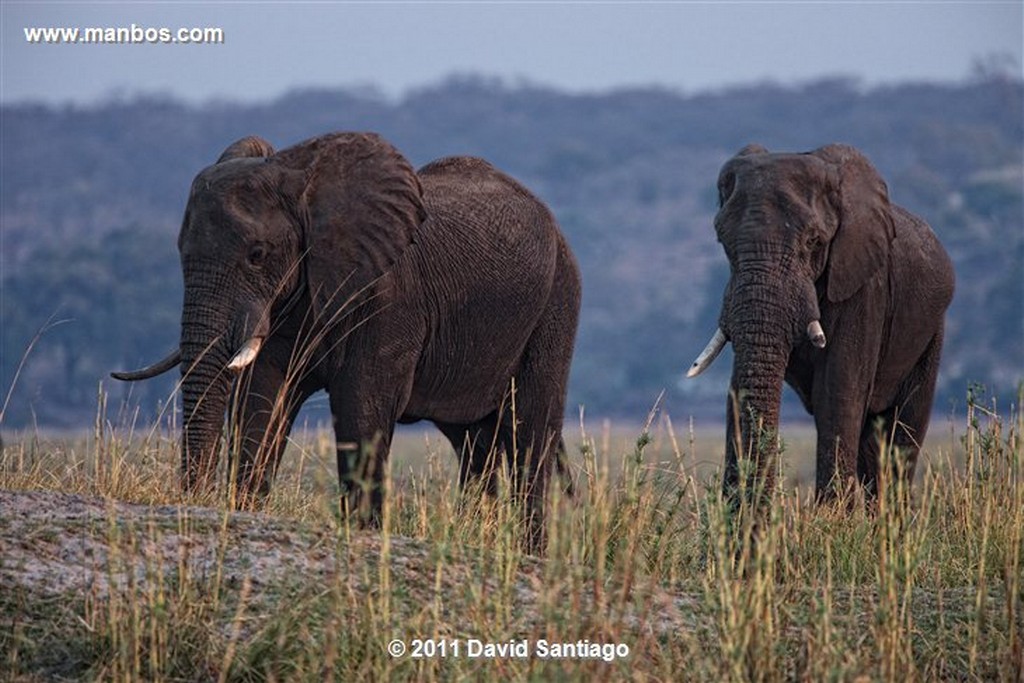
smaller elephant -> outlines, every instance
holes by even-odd
[[[113,374],[118,379],[138,381],[178,366],[182,374],[183,419],[181,476],[184,490],[212,487],[226,411],[234,417],[229,453],[236,454],[238,502],[251,505],[266,496],[299,407],[317,390],[328,391],[336,441],[339,478],[351,505],[365,521],[380,521],[384,467],[396,424],[428,420],[437,425],[461,456],[461,482],[482,478],[487,491],[495,488],[494,458],[506,457],[528,514],[528,541],[536,548],[542,539],[545,490],[552,467],[564,472],[562,430],[568,377],[580,306],[581,286],[578,265],[550,210],[523,186],[482,159],[455,157],[438,160],[415,172],[396,148],[374,133],[336,133],[318,137],[280,151],[256,136],[236,141],[193,181],[178,241],[185,288],[180,345],[166,359],[138,372]]]
[[[858,480],[871,496],[876,495],[879,476],[879,430],[885,430],[905,460],[900,470],[909,483],[928,427],[943,341],[944,315],[954,292],[954,273],[949,257],[925,221],[889,201],[887,186],[865,156],[850,146],[835,144],[805,154],[771,153],[759,145],[748,145],[722,167],[718,180],[719,208],[714,225],[732,272],[723,299],[718,330],[686,375],[693,377],[703,371],[729,341],[735,352],[727,414],[726,455],[723,486],[727,498],[736,504],[741,484],[750,492],[771,492],[774,482],[779,409],[783,380],[795,390],[817,425],[816,490],[819,500],[831,499]]]

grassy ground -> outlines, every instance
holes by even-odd
[[[806,486],[813,472],[809,432],[782,429],[789,474],[754,547],[749,544],[749,515],[727,515],[717,490],[722,434],[698,432],[660,417],[630,433],[600,425],[571,425],[572,467],[580,491],[575,502],[553,493],[546,558],[529,557],[520,551],[518,517],[504,495],[492,500],[459,493],[454,482],[455,458],[436,432],[405,432],[396,445],[383,531],[358,531],[339,521],[331,436],[313,430],[297,432],[265,514],[228,514],[218,500],[180,500],[176,489],[177,445],[171,434],[112,428],[100,418],[90,439],[8,443],[0,463],[0,489],[10,490],[0,515],[0,680],[529,680],[1022,680],[1022,539],[1024,504],[1020,413],[974,395],[958,424],[934,423],[912,496],[894,482],[873,509],[856,500],[825,509],[811,504]]]

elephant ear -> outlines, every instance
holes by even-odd
[[[218,164],[232,159],[248,157],[269,157],[273,155],[275,151],[273,147],[269,142],[262,138],[257,136],[248,136],[238,140],[227,147],[217,160]]]
[[[888,265],[892,241],[896,234],[886,184],[865,156],[853,147],[846,145],[829,145],[812,153],[833,165],[837,169],[835,199],[838,215],[838,226],[830,245],[827,272],[827,296],[830,301],[839,302],[848,299],[858,291],[880,270]]]
[[[336,322],[339,309],[364,298],[370,285],[387,270],[414,239],[416,231],[426,217],[419,179],[406,159],[384,139],[373,133],[339,133],[319,137],[278,153],[274,159],[292,169],[304,171],[304,188],[298,200],[298,210],[304,231],[305,273],[315,313],[321,320]]]

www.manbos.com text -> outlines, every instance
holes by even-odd
[[[166,27],[148,27],[132,23],[128,26],[106,27],[24,27],[24,33],[26,42],[36,44],[218,44],[226,42],[223,27],[183,27],[175,29]]]

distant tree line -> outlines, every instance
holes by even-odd
[[[981,72],[971,81],[864,88],[848,78],[825,80],[792,87],[768,84],[689,95],[650,87],[583,96],[475,77],[458,77],[393,101],[367,90],[305,90],[259,105],[220,103],[192,107],[168,98],[143,97],[81,108],[17,104],[2,108],[0,389],[5,395],[36,332],[45,330],[28,355],[4,417],[6,427],[80,427],[94,420],[99,382],[112,394],[110,405],[138,411],[141,420],[153,420],[173,395],[174,377],[125,388],[105,379],[111,369],[137,366],[161,357],[177,342],[182,287],[175,238],[192,176],[232,141],[256,133],[281,147],[329,130],[376,130],[392,141],[417,165],[447,154],[483,155],[524,182],[549,203],[577,252],[583,270],[584,302],[570,391],[570,406],[586,405],[587,415],[641,419],[663,388],[671,414],[722,419],[730,359],[724,358],[704,377],[682,384],[680,375],[714,330],[728,266],[712,231],[717,171],[721,163],[749,141],[778,150],[808,150],[837,140],[857,145],[886,177],[892,198],[928,220],[954,257],[959,289],[948,319],[947,345],[936,408],[941,411],[960,401],[969,382],[978,382],[1011,401],[1024,372],[1023,83],[1000,73]]]

